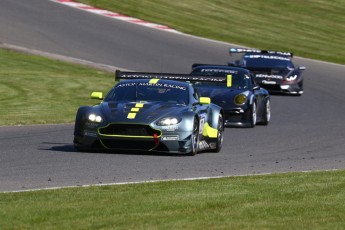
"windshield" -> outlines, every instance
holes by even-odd
[[[127,83],[120,83],[115,86],[108,94],[105,99],[105,101],[161,101],[178,104],[184,104],[184,105],[188,104],[188,88],[184,86],[173,84],[159,84],[161,83],[154,84],[139,82],[131,82]]]
[[[208,82],[196,82],[195,85],[198,86],[217,86],[235,89],[247,89],[249,88],[250,80],[249,76],[247,75],[234,70],[220,69],[194,69],[191,73],[191,75],[198,76],[205,76],[220,77],[224,77],[228,78],[226,83]]]
[[[244,55],[240,65],[243,66],[251,68],[294,68],[294,66],[290,59],[286,57],[277,56],[271,55]]]

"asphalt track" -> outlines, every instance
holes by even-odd
[[[290,96],[272,96],[272,121],[267,127],[258,126],[253,129],[228,128],[225,132],[225,142],[221,153],[202,153],[194,157],[156,154],[96,153],[83,153],[75,152],[72,145],[73,133],[73,124],[5,127],[0,127],[0,191],[8,191],[81,185],[204,177],[211,177],[281,172],[338,169],[345,169],[345,124],[344,120],[345,106],[344,96],[345,80],[345,66],[304,59],[296,58],[295,63],[306,66],[304,95],[300,97]],[[226,63],[229,59],[228,52],[229,44],[156,30],[91,14],[46,0],[0,0],[0,42],[63,55],[98,63],[139,71],[188,72],[192,63],[198,62],[211,63]]]

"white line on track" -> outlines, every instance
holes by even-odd
[[[3,193],[10,193],[31,192],[38,191],[57,190],[69,188],[81,188],[104,186],[126,185],[136,184],[153,183],[163,182],[184,181],[202,180],[213,179],[227,178],[240,177],[257,176],[270,175],[277,174],[298,173],[305,173],[320,172],[337,171],[342,169],[330,169],[328,170],[304,171],[283,172],[277,173],[264,173],[256,174],[238,175],[230,176],[232,175],[224,176],[207,177],[187,178],[178,179],[156,180],[145,181],[131,182],[121,182],[115,183],[93,184],[80,185],[72,186],[50,187],[46,188],[34,189],[19,190],[7,191],[0,192],[0,194]]]

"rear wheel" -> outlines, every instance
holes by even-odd
[[[190,155],[194,156],[195,155],[197,154],[198,150],[199,134],[199,123],[197,119],[195,117],[194,119],[193,126],[193,130],[191,140],[192,149],[190,153]]]
[[[220,152],[220,151],[222,147],[223,137],[224,127],[224,123],[223,119],[222,114],[219,114],[218,123],[217,131],[218,131],[216,143],[216,149],[215,147],[214,152]]]

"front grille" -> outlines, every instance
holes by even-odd
[[[103,145],[109,149],[114,149],[133,150],[140,150],[147,151],[154,148],[156,145],[154,140],[136,140],[134,145],[133,143],[133,140],[119,140],[105,139],[100,140],[102,141]]]
[[[264,84],[260,84],[260,86],[269,91],[281,91],[280,85],[274,85]]]
[[[158,136],[162,135],[160,130],[157,130],[151,128],[151,127],[147,125],[137,124],[109,124],[108,126],[99,128],[99,133],[102,135],[109,135],[126,136],[130,136],[145,137],[143,136],[149,137],[153,137],[155,133]]]
[[[144,150],[149,150],[157,147],[157,139],[155,141],[155,136],[157,138],[162,135],[160,130],[156,130],[147,125],[139,124],[124,124],[112,123],[105,127],[99,128],[99,136],[102,143],[105,147],[111,149]]]
[[[241,122],[243,119],[243,114],[234,114],[226,113],[225,111],[224,116],[224,120],[228,122]]]

